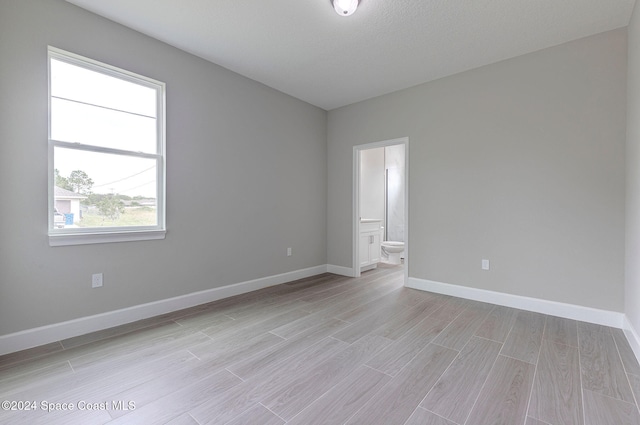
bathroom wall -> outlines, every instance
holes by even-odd
[[[404,222],[405,216],[404,205],[405,189],[404,185],[405,159],[404,144],[384,147],[362,150],[360,160],[360,217],[367,219],[374,218],[382,220],[386,230],[383,236],[389,241],[404,241]],[[389,215],[385,222],[385,213]]]
[[[384,148],[385,164],[384,166],[387,172],[387,216],[385,225],[386,229],[386,240],[391,241],[405,241],[404,235],[405,217],[405,183],[404,179],[405,167],[405,145],[398,145],[388,146]]]
[[[384,209],[385,161],[385,147],[380,147],[361,151],[360,176],[360,218],[384,220]]]

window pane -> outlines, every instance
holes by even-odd
[[[164,101],[164,83],[50,47],[49,52],[49,153],[53,171],[49,176],[50,242],[51,246],[130,240],[145,240],[164,235]]]
[[[51,136],[54,140],[79,143],[97,146],[128,150],[136,152],[157,153],[157,140],[156,119],[148,117],[56,98],[51,98]]]
[[[57,173],[54,206],[59,214],[74,214],[71,220],[65,215],[66,223],[64,228],[120,227],[141,226],[154,226],[158,224],[157,213],[157,160],[55,147],[54,152],[54,167]]]
[[[147,116],[156,117],[156,105],[157,93],[155,89],[137,84],[51,58],[51,96],[63,98]]]

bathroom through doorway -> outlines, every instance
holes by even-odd
[[[358,277],[363,272],[376,267],[380,262],[404,268],[405,284],[408,278],[409,247],[408,196],[408,138],[396,139],[354,146],[353,151],[353,264],[354,276]]]

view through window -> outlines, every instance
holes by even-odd
[[[73,235],[164,230],[164,87],[162,83],[56,49],[49,48],[50,130],[49,144],[50,160],[50,226],[50,235]]]

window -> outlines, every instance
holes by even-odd
[[[63,245],[127,241],[165,238],[165,223],[164,84],[160,82],[54,48],[49,48],[49,245]]]

